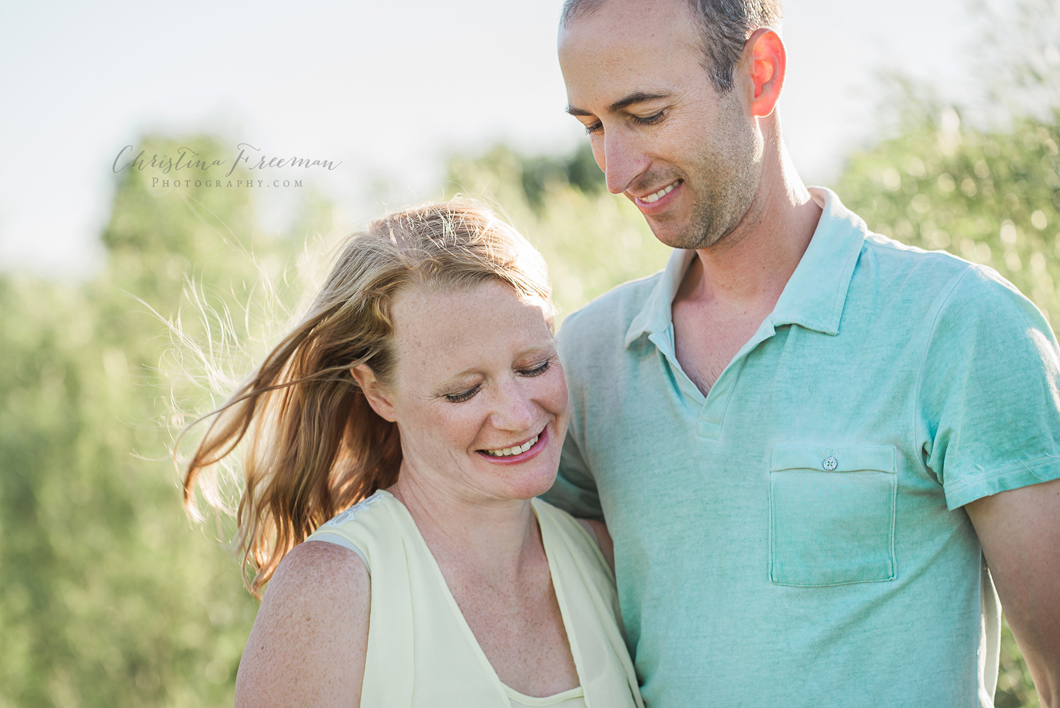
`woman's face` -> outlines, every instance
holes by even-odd
[[[434,493],[461,497],[479,503],[486,500],[528,499],[546,491],[554,481],[568,421],[566,384],[541,304],[521,301],[512,288],[501,282],[487,282],[468,291],[407,291],[397,298],[391,311],[396,335],[396,367],[391,387],[385,395],[400,431],[403,456],[401,475],[404,481],[427,486]]]

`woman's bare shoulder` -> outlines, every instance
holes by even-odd
[[[300,595],[304,591],[309,590],[315,593],[329,592],[345,594],[350,591],[349,583],[360,585],[367,591],[370,576],[365,562],[358,553],[337,544],[311,540],[300,544],[288,553],[278,567],[268,586],[263,605],[269,601],[271,595],[281,596]]]
[[[370,576],[364,561],[353,551],[334,544],[311,541],[296,546],[281,562],[268,586],[240,664],[236,687],[236,705],[301,705],[341,706],[358,705],[350,700],[360,696],[367,645],[370,601]]]

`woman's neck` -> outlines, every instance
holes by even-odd
[[[454,489],[442,489],[419,480],[415,476],[401,474],[397,483],[388,490],[406,507],[425,541],[448,580],[484,582],[496,588],[520,587],[528,574],[545,559],[538,524],[529,500],[473,500]]]

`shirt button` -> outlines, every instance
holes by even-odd
[[[828,471],[833,471],[837,469],[838,463],[837,459],[833,456],[829,456],[823,461],[823,465],[824,469]]]

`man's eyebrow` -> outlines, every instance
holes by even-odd
[[[670,98],[671,93],[651,93],[639,91],[631,94],[607,107],[608,112],[615,112],[626,108],[634,104],[660,99]],[[566,112],[573,116],[591,117],[593,114],[585,110],[572,106],[568,106]]]

